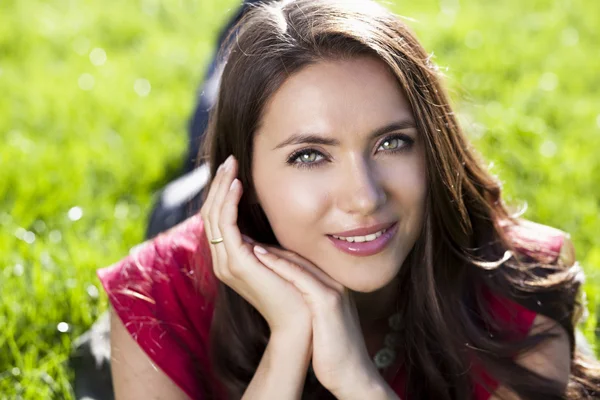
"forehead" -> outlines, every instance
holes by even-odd
[[[366,133],[386,123],[404,119],[412,119],[412,112],[409,104],[395,77],[383,62],[374,57],[366,56],[347,60],[323,61],[307,66],[287,79],[272,96],[264,110],[260,128],[257,134],[263,135],[272,140],[284,139],[294,133],[299,129],[314,132],[326,132],[332,135],[354,133]]]

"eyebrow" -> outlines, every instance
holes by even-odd
[[[329,146],[339,146],[340,144],[339,140],[331,138],[324,137],[320,135],[312,133],[299,133],[291,136],[273,148],[275,150],[291,145],[304,144],[317,144]],[[390,123],[375,130],[370,133],[369,138],[371,140],[377,137],[390,132],[399,130],[412,129],[416,128],[415,123],[411,120],[406,119]]]

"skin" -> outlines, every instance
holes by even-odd
[[[311,263],[349,290],[361,322],[363,337],[371,357],[381,345],[383,336],[389,328],[380,319],[392,313],[395,278],[422,228],[427,179],[422,142],[414,126],[401,130],[393,130],[377,138],[369,138],[369,133],[394,121],[413,121],[410,105],[395,79],[383,63],[375,58],[366,57],[349,60],[321,62],[308,67],[289,78],[273,96],[265,110],[261,125],[254,139],[253,177],[258,199],[280,244],[290,252],[278,256],[301,264]],[[558,337],[545,342],[534,351],[519,356],[518,363],[543,375],[566,383],[569,375],[569,343],[565,330],[553,321],[541,315],[535,319],[531,333],[549,329]],[[368,257],[352,256],[337,250],[326,235],[379,222],[399,220],[400,229],[384,252]],[[275,254],[271,259],[257,254],[262,262],[295,285],[312,305],[311,310],[315,315],[324,313],[318,311],[319,284],[291,264],[274,267]],[[306,133],[338,141],[336,145],[303,143],[279,146],[295,135]],[[407,134],[413,143],[395,141],[393,147],[405,146],[406,150],[394,153],[381,144],[397,133]],[[506,387],[499,387],[491,399],[518,399]],[[303,162],[314,165],[314,168],[300,168]],[[298,158],[297,150],[307,150]],[[395,397],[388,390],[387,398]],[[294,164],[286,162],[292,156]],[[350,322],[349,329],[357,328]],[[298,262],[299,255],[305,262]]]
[[[411,107],[392,74],[382,62],[374,58],[365,57],[351,60],[321,62],[307,67],[289,78],[272,97],[264,112],[262,123],[255,136],[252,172],[258,199],[280,244],[310,261],[354,293],[361,321],[390,315],[393,299],[394,280],[422,228],[426,189],[426,171],[422,142],[414,125]],[[343,252],[334,247],[327,235],[384,222],[399,221],[399,231],[383,252],[367,257],[357,257]],[[294,144],[274,149],[293,135],[311,133],[320,137],[339,141],[338,145]],[[370,137],[371,132],[396,121],[407,121],[411,126],[404,129],[395,129],[375,138]],[[285,161],[295,152],[305,149],[310,162],[303,161],[302,156],[292,166]],[[415,143],[396,138],[397,134],[407,135]],[[393,153],[392,148],[405,150]],[[312,163],[313,168],[301,168]]]
[[[255,259],[296,288],[311,313],[304,327],[311,338],[311,359],[316,378],[339,399],[370,398],[397,398],[371,361],[389,327],[376,324],[390,315],[394,301],[394,281],[422,228],[427,183],[424,152],[412,115],[412,111],[395,78],[378,59],[363,57],[345,61],[319,62],[289,77],[271,98],[263,113],[260,126],[254,137],[252,173],[257,197],[282,248],[253,247]],[[288,296],[282,297],[279,311],[244,282],[255,278],[244,265],[256,264],[247,256],[249,243],[242,243],[236,223],[237,209],[243,189],[236,178],[238,164],[230,157],[216,175],[201,213],[210,237],[224,237],[223,244],[212,244],[211,251],[216,276],[258,307],[274,332],[281,332],[281,319],[290,314],[282,304],[286,301],[298,310],[298,303]],[[335,247],[328,236],[347,230],[384,223],[397,223],[397,230],[383,251],[367,257],[344,253]],[[310,142],[290,144],[290,140],[301,134],[314,136]]]
[[[371,362],[372,354],[380,347],[388,327],[381,320],[391,314],[395,279],[422,227],[427,184],[423,149],[417,131],[413,128],[392,131],[382,137],[369,139],[370,132],[392,122],[413,120],[410,107],[394,79],[382,63],[371,57],[343,61],[320,62],[306,68],[289,78],[271,98],[255,138],[252,170],[257,196],[283,249],[261,246],[241,236],[236,224],[237,208],[243,189],[236,178],[238,165],[232,158],[217,172],[201,214],[209,238],[223,237],[225,242],[211,245],[215,275],[253,304],[267,320],[279,337],[306,333],[308,346],[286,346],[286,353],[293,349],[304,362],[310,357],[318,380],[339,399],[398,399]],[[111,318],[112,372],[117,398],[187,398],[164,373],[153,367],[151,361],[133,340],[113,312]],[[534,322],[533,333],[547,328],[558,335],[531,352],[518,356],[517,361],[531,370],[566,383],[569,376],[569,344],[566,332],[552,320],[539,315]],[[359,257],[340,252],[330,242],[326,235],[371,224],[398,220],[399,226],[396,236],[383,252],[369,257]],[[281,365],[252,380],[253,393],[267,393],[271,382],[279,382],[292,376],[296,386],[301,384],[306,365],[286,366]],[[338,140],[338,145],[306,144],[275,148],[295,133],[308,131],[319,136]],[[312,154],[307,159],[321,164],[311,169],[297,168],[285,162],[294,151],[306,148],[318,151],[321,155]],[[384,137],[398,133],[406,134],[414,143],[396,154],[389,149],[409,143],[389,138],[383,147]],[[506,388],[500,387],[491,399],[519,399]],[[286,383],[271,392],[281,394],[291,386]],[[293,323],[293,329],[283,329]]]

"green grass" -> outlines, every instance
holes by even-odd
[[[220,23],[232,13],[237,1],[149,0],[109,3],[93,0],[74,2],[63,0],[7,0],[0,2],[0,253],[0,398],[71,398],[70,373],[65,366],[72,340],[86,330],[108,305],[93,271],[125,256],[129,248],[142,240],[153,193],[177,173],[185,151],[187,120]],[[600,3],[594,0],[520,1],[430,0],[389,3],[398,13],[416,19],[409,22],[444,71],[464,127],[505,184],[505,193],[512,204],[528,203],[526,217],[570,232],[588,276],[587,290],[591,314],[585,332],[592,340],[596,305],[600,300],[600,191],[595,184],[600,181],[600,114],[597,91],[600,86],[598,47],[600,40]],[[68,323],[67,333],[57,330],[60,322]]]

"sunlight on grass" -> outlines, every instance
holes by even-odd
[[[145,0],[114,4],[93,0],[87,2],[11,0],[0,2],[0,94],[0,172],[0,292],[0,398],[71,398],[70,372],[65,366],[72,340],[86,330],[108,305],[93,271],[123,258],[129,248],[142,240],[153,193],[175,176],[182,164],[186,143],[187,120],[219,27],[236,6],[237,1]],[[530,1],[502,0],[498,2],[431,0],[415,2],[387,2],[400,14],[415,19],[408,21],[444,72],[465,130],[505,183],[505,193],[512,204],[528,203],[527,218],[570,232],[588,276],[587,291],[591,315],[584,332],[592,340],[600,279],[600,192],[596,185],[600,180],[600,111],[598,103],[600,60],[598,56],[600,3],[593,0]]]

